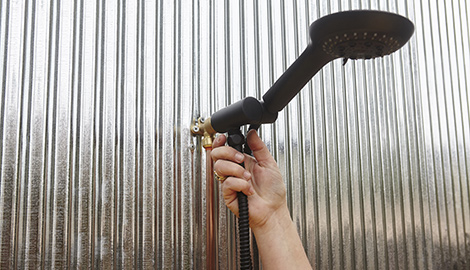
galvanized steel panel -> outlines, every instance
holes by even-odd
[[[467,269],[470,264],[470,125],[468,67],[470,60],[470,4],[464,0],[434,1],[171,1],[22,1],[6,0],[0,3],[0,268],[118,268],[197,269],[206,268],[206,198],[205,194],[206,160],[199,138],[192,137],[189,129],[192,119],[210,114],[246,96],[260,97],[308,45],[308,25],[318,18],[336,11],[355,9],[375,9],[392,11],[408,17],[415,23],[416,31],[408,45],[391,56],[369,61],[349,61],[344,67],[339,60],[327,65],[284,110],[275,124],[263,126],[260,133],[280,165],[288,190],[288,203],[310,261],[318,269],[368,268],[377,269]],[[237,269],[237,247],[235,219],[216,194],[218,269]]]

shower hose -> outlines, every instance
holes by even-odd
[[[239,239],[240,261],[240,269],[245,270],[252,269],[252,263],[250,247],[249,217],[249,212],[247,195],[239,191],[237,195],[239,207],[239,217],[238,221]],[[243,136],[240,130],[233,130],[228,132],[228,145],[234,148],[240,152],[244,152],[251,155],[251,151],[246,144],[245,151],[243,151],[243,145],[245,141]],[[243,166],[245,164],[240,164]]]

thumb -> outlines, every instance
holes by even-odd
[[[272,166],[277,166],[276,162],[269,151],[267,147],[258,135],[258,134],[255,130],[251,130],[247,135],[247,141],[248,145],[252,151],[253,155],[257,161],[259,165],[263,167]]]

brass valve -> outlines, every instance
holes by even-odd
[[[215,134],[217,133],[213,128],[211,124],[211,120],[210,117],[206,119],[202,117],[200,117],[191,124],[191,133],[194,135],[199,135],[203,136],[203,141],[202,139],[203,147],[206,149],[211,149]]]

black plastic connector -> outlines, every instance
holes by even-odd
[[[247,97],[214,113],[211,117],[211,124],[216,132],[223,133],[233,129],[239,129],[240,127],[248,124],[257,125],[268,123],[273,123],[277,118],[278,113],[270,113],[265,107],[264,102],[251,97]]]

